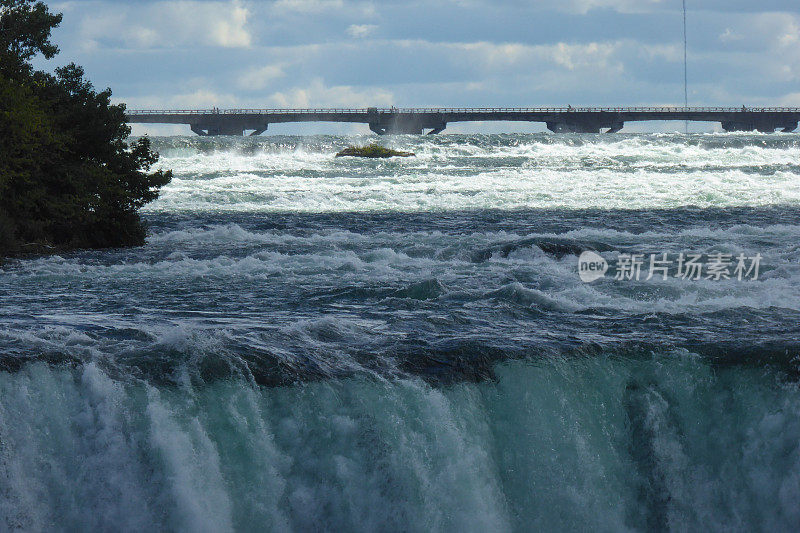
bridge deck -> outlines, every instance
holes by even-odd
[[[432,134],[442,131],[449,122],[475,121],[521,121],[544,122],[551,131],[596,132],[606,128],[612,132],[619,131],[625,122],[659,120],[698,121],[720,122],[726,131],[752,130],[771,131],[780,128],[786,131],[794,131],[800,120],[800,107],[761,107],[755,108],[705,107],[536,107],[532,108],[337,108],[277,109],[127,110],[128,123],[145,123],[189,124],[196,133],[203,135],[242,135],[245,130],[253,130],[255,134],[262,133],[272,123],[301,122],[337,122],[366,123],[375,133],[421,133],[428,128]]]

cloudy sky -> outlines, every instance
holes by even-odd
[[[64,22],[54,35],[63,52],[52,63],[79,62],[98,88],[112,87],[116,99],[136,108],[280,107],[453,106],[634,105],[683,104],[683,57],[681,0],[431,0],[404,2],[392,0],[146,1],[76,0],[50,3],[52,10],[64,13]],[[687,0],[689,45],[689,102],[698,105],[800,105],[800,2],[794,0]],[[354,126],[313,126],[283,125],[272,128],[271,133],[288,133],[313,128],[335,131]],[[166,132],[165,128],[141,128],[137,132]]]

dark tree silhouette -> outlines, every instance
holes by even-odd
[[[0,0],[0,256],[16,252],[21,244],[36,243],[64,248],[129,246],[144,244],[145,230],[137,209],[158,197],[158,190],[171,180],[170,171],[149,171],[158,158],[146,137],[128,144],[130,129],[125,120],[125,105],[111,105],[111,89],[96,92],[80,67],[74,64],[56,69],[54,75],[34,70],[30,62],[38,53],[49,59],[57,55],[58,49],[50,40],[50,33],[61,21],[61,15],[51,13],[45,4],[28,0]]]

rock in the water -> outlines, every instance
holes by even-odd
[[[336,154],[336,157],[350,156],[357,157],[375,158],[404,157],[411,157],[416,155],[411,152],[398,151],[381,146],[375,143],[362,147],[350,146]]]

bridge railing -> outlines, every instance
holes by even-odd
[[[724,112],[728,113],[743,112],[783,112],[800,113],[800,107],[678,107],[660,106],[638,107],[569,107],[560,107],[504,108],[506,107],[454,108],[335,108],[259,109],[182,109],[164,110],[132,109],[125,112],[129,116],[164,115],[241,115],[264,114],[367,114],[371,113],[388,114],[396,113],[411,114],[426,114],[435,113],[439,114],[460,113],[550,113],[589,112],[634,113],[651,112],[662,113],[683,113]]]

